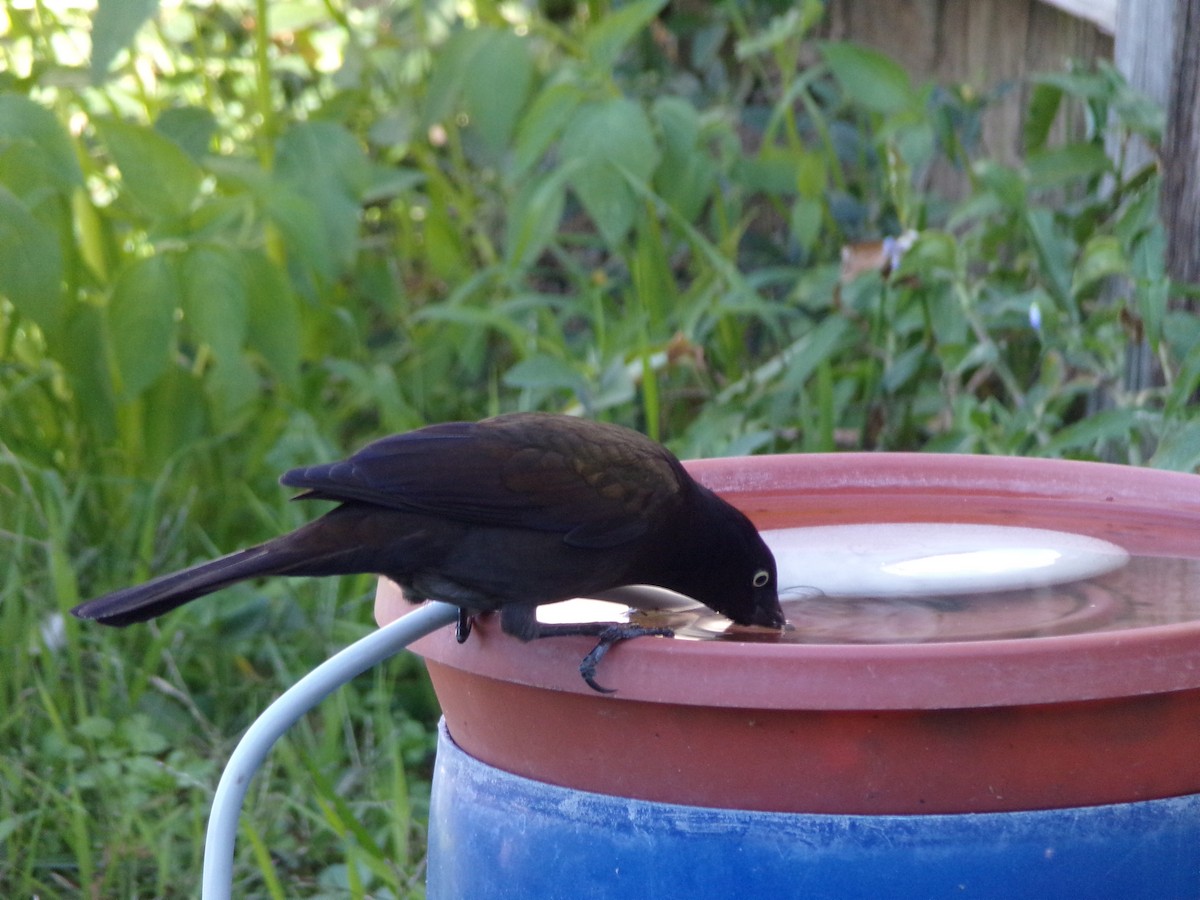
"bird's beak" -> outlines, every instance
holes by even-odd
[[[778,630],[784,629],[787,623],[781,608],[777,604],[773,607],[759,607],[755,609],[751,618],[751,624]]]

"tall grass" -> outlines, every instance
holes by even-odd
[[[0,622],[10,640],[9,663],[0,670],[5,753],[0,754],[0,886],[5,896],[186,896],[195,894],[208,805],[217,778],[239,732],[274,696],[334,650],[365,632],[371,584],[277,585],[266,592],[233,590],[197,615],[118,633],[95,629],[62,615],[79,597],[69,556],[77,546],[81,498],[96,487],[83,480],[69,491],[55,473],[22,466],[8,454],[3,461],[7,531]],[[296,728],[251,789],[238,872],[239,895],[337,894],[348,884],[373,895],[410,896],[420,894],[420,862],[434,701],[412,657],[392,662],[339,693]],[[141,540],[139,522],[109,538],[133,557]],[[146,516],[156,517],[155,501],[148,490],[139,502]],[[88,567],[128,574],[111,560]],[[171,526],[181,518],[172,513],[159,518]],[[171,553],[164,566],[185,561]]]

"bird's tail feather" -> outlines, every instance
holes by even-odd
[[[75,607],[71,612],[79,618],[95,620],[108,625],[123,626],[152,619],[194,599],[221,589],[239,581],[272,574],[286,574],[300,562],[298,553],[275,542],[265,544],[232,553],[209,562],[156,578],[144,584],[119,590],[88,601]]]

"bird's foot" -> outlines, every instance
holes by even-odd
[[[641,626],[630,623],[578,623],[580,624],[541,625],[537,637],[581,635],[598,637],[598,643],[582,660],[579,669],[581,675],[586,683],[594,690],[601,693],[615,693],[614,689],[605,688],[595,680],[596,669],[602,659],[613,645],[629,639],[648,636],[674,637],[674,633],[670,628]]]
[[[674,637],[674,631],[668,628],[654,628],[623,623],[609,626],[598,635],[599,639],[598,643],[582,660],[579,668],[581,676],[592,689],[601,693],[615,693],[614,689],[605,688],[595,680],[595,672],[599,663],[613,645],[622,641],[638,637],[653,636]]]

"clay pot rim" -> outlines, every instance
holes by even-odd
[[[862,492],[884,489],[914,491],[953,488],[970,494],[989,493],[998,495],[1112,503],[1150,509],[1169,507],[1176,512],[1200,516],[1200,482],[1194,474],[1098,462],[1004,456],[897,452],[780,454],[754,457],[729,457],[684,461],[684,465],[696,479],[736,502],[739,493],[776,495],[799,491],[823,496],[849,490]]]
[[[1058,703],[1163,693],[1200,688],[1200,621],[1115,631],[1019,639],[911,644],[785,644],[639,639],[617,646],[602,665],[597,678],[623,700],[757,709],[866,710],[956,709]],[[974,496],[1032,497],[1102,504],[1116,514],[1123,509],[1155,510],[1176,518],[1193,520],[1200,536],[1200,483],[1194,475],[1108,464],[1019,458],[924,454],[847,454],[769,456],[687,462],[689,471],[754,517],[780,498],[845,492],[954,490]],[[447,629],[413,645],[422,656],[476,675],[558,691],[592,693],[577,674],[578,661],[592,646],[587,638],[554,638],[523,644],[501,633],[497,624],[485,618],[465,645],[458,645]],[[397,599],[382,582],[376,607],[382,622],[395,615],[381,611]]]
[[[1122,698],[1200,688],[1200,625],[1191,623],[1093,634],[1009,640],[885,645],[757,644],[643,638],[615,647],[596,678],[623,700],[752,709],[799,709],[841,711],[958,709],[1033,705]],[[578,663],[593,645],[586,638],[555,638],[524,644],[500,632],[492,620],[479,621],[469,643],[459,646],[448,629],[423,639],[412,648],[426,658],[475,675],[544,689],[590,694],[577,672]]]

